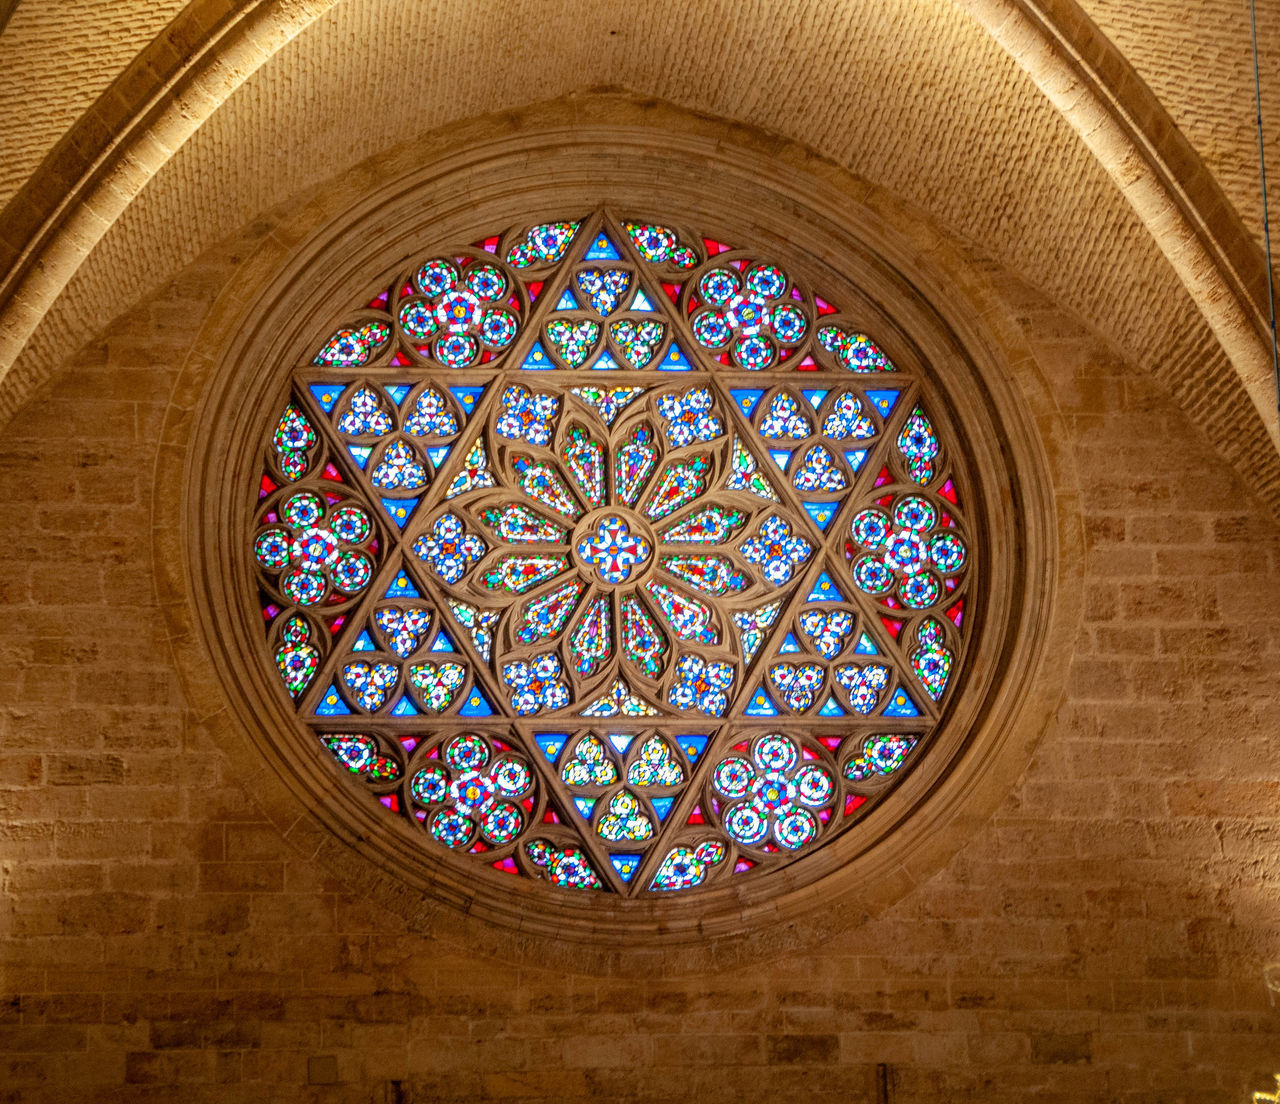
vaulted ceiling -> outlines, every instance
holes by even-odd
[[[1247,4],[1234,0],[1175,5],[1153,0],[713,0],[620,5],[610,0],[495,0],[491,3],[334,0],[18,0],[0,34],[0,352],[0,411],[10,412],[68,352],[210,245],[263,212],[390,147],[461,120],[606,86],[789,138],[919,209],[947,231],[1071,307],[1172,389],[1223,452],[1263,481],[1273,503],[1280,501],[1275,412],[1263,326],[1264,279]],[[1280,1],[1259,2],[1265,116],[1280,178]]]

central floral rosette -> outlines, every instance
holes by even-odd
[[[502,627],[496,661],[513,708],[522,715],[575,706],[586,715],[654,715],[667,705],[721,716],[739,686],[743,660],[719,602],[761,597],[786,584],[813,550],[774,510],[778,503],[739,442],[730,436],[720,402],[709,387],[595,387],[535,389],[516,383],[507,387],[489,414],[488,430],[475,437],[461,469],[455,468],[445,505],[415,544],[415,551],[459,599],[480,608],[499,604]]]
[[[626,582],[632,577],[634,569],[642,569],[650,560],[653,543],[643,535],[642,524],[634,517],[611,512],[585,527],[583,537],[575,542],[574,547],[579,559],[586,568],[594,568],[602,582],[615,585]]]

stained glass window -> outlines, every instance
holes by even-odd
[[[570,892],[666,897],[767,876],[853,828],[925,756],[963,667],[978,548],[964,510],[969,477],[939,400],[915,367],[897,363],[793,263],[676,228],[595,212],[433,251],[331,327],[293,371],[265,433],[249,548],[267,662],[316,750],[421,834],[422,847],[519,878],[541,879]]]

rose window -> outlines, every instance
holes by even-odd
[[[265,429],[248,550],[267,663],[315,748],[417,834],[423,848],[492,877],[536,879],[571,892],[666,898],[769,875],[857,827],[925,755],[961,680],[982,545],[965,516],[971,481],[945,406],[922,364],[897,362],[793,262],[656,224],[597,214],[521,228],[422,256],[316,340]]]

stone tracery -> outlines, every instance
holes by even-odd
[[[779,265],[713,240],[598,213],[587,219],[539,225],[433,256],[369,302],[296,371],[282,412],[267,434],[254,552],[269,647],[301,717],[389,809],[422,823],[434,842],[512,873],[627,894],[673,892],[779,866],[853,825],[922,752],[964,654],[973,549],[960,501],[964,478],[934,424],[916,374],[898,366],[850,319]],[[440,772],[460,740],[535,766],[519,802],[463,802]],[[753,790],[728,793],[718,781],[732,762],[762,771]],[[303,501],[315,515],[291,543],[281,534]],[[799,742],[775,733],[784,716],[801,721]],[[802,759],[784,770],[773,761],[788,748]]]

